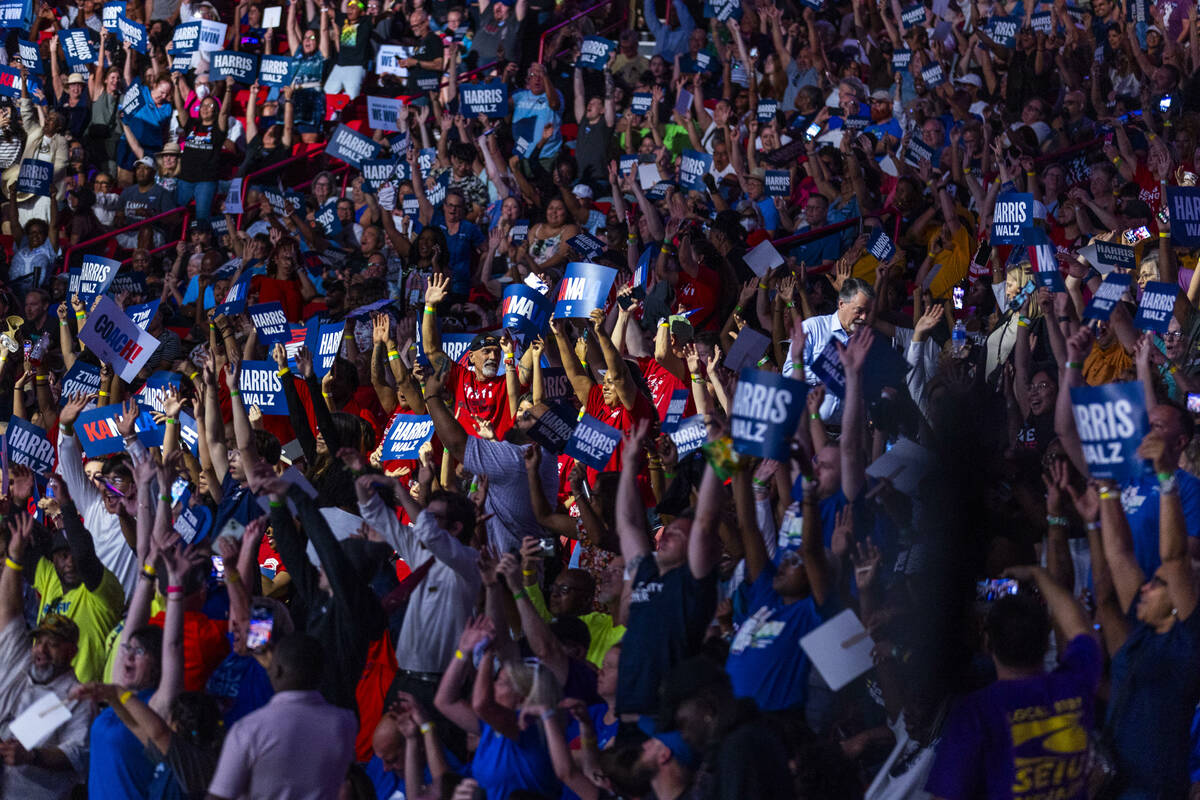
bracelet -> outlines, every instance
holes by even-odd
[[[528,599],[527,591],[522,587],[519,591],[513,593],[513,599],[517,601],[521,600],[523,598]]]
[[[752,477],[752,483],[756,486],[761,487],[765,487],[768,485],[768,481],[761,479],[757,477]]]
[[[1118,493],[1108,489],[1101,489],[1098,494],[1100,500],[1102,501],[1111,499],[1120,498]]]
[[[554,718],[556,716],[557,710],[556,708],[547,708],[541,712],[541,719],[544,721]]]
[[[37,375],[34,380],[39,383],[48,382],[48,376],[44,375]]]
[[[23,572],[23,566],[6,556],[5,561],[5,566],[14,571],[19,572]]]
[[[461,649],[456,649],[454,656],[454,660],[465,660],[465,656]]]
[[[424,309],[424,314],[431,315],[436,315],[436,309],[432,308],[427,303]]]
[[[194,381],[198,377],[200,373],[198,371],[192,373],[188,375],[189,380]]]
[[[64,320],[60,320],[60,327],[67,328],[69,328],[69,322]]]
[[[1177,493],[1178,487],[1176,476],[1172,474],[1169,477],[1163,478],[1164,473],[1159,473],[1159,488],[1160,494],[1169,495]]]
[[[76,310],[75,315],[77,319],[82,320],[86,317],[86,312],[82,311],[77,311]]]
[[[167,595],[180,594],[183,592],[183,587],[180,585],[168,585],[166,591]]]
[[[1035,172],[1033,171],[1026,171],[1025,174],[1028,177],[1033,177],[1035,176]]]
[[[1159,231],[1158,235],[1160,239],[1168,239],[1170,235],[1168,232]]]
[[[1113,157],[1112,162],[1114,165],[1118,165],[1121,161],[1121,157]]]
[[[399,351],[394,350],[388,350],[387,355],[389,360],[394,360],[400,357]]]
[[[698,373],[690,373],[691,380],[694,382],[698,382],[703,383],[704,381],[702,377]]]
[[[789,309],[793,309],[796,307],[795,306],[794,302],[790,301],[786,302],[786,307]]]
[[[145,577],[152,578],[156,577],[156,571],[152,564],[147,563],[143,565],[142,573]]]
[[[740,314],[743,310],[743,306],[741,305],[736,305],[731,313],[736,314]]]
[[[134,692],[130,690],[126,690],[119,695],[119,704],[123,705],[133,696]]]
[[[1019,328],[1030,328],[1030,321],[1026,318],[1023,317],[1018,319],[1018,323],[1017,324]]]
[[[241,397],[241,393],[239,389],[234,389],[229,391],[229,393],[231,397],[237,396]]]
[[[179,424],[179,420],[168,417],[164,419],[165,424],[170,425],[174,424],[177,425]]]
[[[290,369],[287,367],[283,367],[278,370],[276,374],[280,377],[284,377],[290,373]]]
[[[1081,370],[1083,367],[1083,363],[1076,361],[1069,361],[1065,363],[1068,370]]]
[[[170,495],[166,494],[160,494],[160,499],[161,501],[170,503],[172,499]]]
[[[523,576],[528,577],[533,577],[537,575],[536,570],[524,570],[523,568],[522,572]]]
[[[282,508],[284,503],[277,501],[269,500],[269,508],[274,509]]]
[[[768,288],[766,283],[760,282],[757,284],[757,288],[761,290],[764,290]]]
[[[1102,524],[1098,521],[1093,521],[1087,523],[1085,527],[1087,531],[1091,532],[1100,530]]]
[[[661,254],[670,256],[674,254],[675,251],[669,245],[663,244],[660,249]]]
[[[101,389],[98,393],[99,398],[100,397],[107,397],[109,396],[109,392],[102,390]]]
[[[434,730],[434,722],[426,722],[419,725],[419,730],[422,735],[427,735]]]
[[[820,420],[820,416],[819,413],[810,413],[809,416],[810,420],[815,421],[816,421]]]
[[[1064,527],[1068,524],[1068,520],[1062,516],[1047,514],[1046,519],[1047,525],[1051,527]]]

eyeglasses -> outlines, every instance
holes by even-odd
[[[1175,340],[1181,339],[1183,336],[1183,331],[1169,331],[1162,334],[1161,335],[1164,340],[1168,339]]]
[[[577,587],[574,587],[567,584],[560,584],[556,583],[551,586],[549,591],[552,596],[564,596],[578,591]]]
[[[141,646],[128,643],[122,643],[121,648],[124,652],[129,653],[136,657],[143,657],[148,655],[148,651]]]
[[[107,180],[95,180],[93,182],[95,186],[107,186],[111,185],[111,181]]]
[[[1029,391],[1042,391],[1049,390],[1054,385],[1044,381],[1042,382],[1029,384]]]

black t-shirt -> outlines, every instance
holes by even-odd
[[[661,575],[654,554],[646,554],[634,574],[630,606],[619,664],[617,702],[617,713],[657,713],[659,684],[671,668],[698,651],[707,627],[715,611],[717,578],[715,569],[703,579],[697,580],[686,563]]]
[[[192,182],[214,181],[218,179],[221,163],[221,149],[227,136],[216,123],[205,125],[195,119],[188,121],[183,140],[183,152],[181,156],[181,163],[180,179]]]
[[[608,152],[612,137],[612,129],[607,125],[603,116],[594,123],[589,122],[585,116],[578,124],[576,151],[579,170],[579,182],[593,186],[603,185],[607,183]]]
[[[365,67],[369,65],[369,48],[373,23],[368,17],[363,16],[355,23],[351,23],[343,16],[338,19],[340,47],[335,61],[338,66]]]
[[[438,90],[442,75],[440,71],[431,70],[413,66],[409,70],[407,89],[411,94],[422,94]],[[444,49],[441,37],[431,31],[418,41],[414,39],[412,57],[418,61],[428,62],[442,57]]]

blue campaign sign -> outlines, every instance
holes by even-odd
[[[1132,270],[1135,266],[1135,250],[1132,246],[1119,243],[1096,241],[1096,260],[1099,265],[1109,267],[1118,267]]]
[[[1168,185],[1167,190],[1167,203],[1169,210],[1172,244],[1189,247],[1200,245],[1200,187],[1191,186],[1187,187]]]
[[[120,40],[136,51],[143,54],[147,53],[147,31],[145,26],[127,18],[124,13],[118,15],[117,24],[117,33]]]
[[[73,28],[58,32],[59,41],[69,66],[74,70],[75,67],[83,67],[95,63],[97,57],[88,37],[88,29]]]
[[[214,316],[224,315],[228,316],[240,313],[245,309],[252,275],[246,274],[235,284],[229,288],[223,302],[216,307]]]
[[[102,29],[106,31],[113,32],[118,31],[118,18],[124,12],[125,6],[125,2],[106,2],[103,7],[102,12]],[[198,31],[199,26],[197,23],[196,27]]]
[[[681,421],[673,432],[668,434],[676,448],[678,458],[681,459],[699,450],[707,438],[707,428],[703,415],[698,414]]]
[[[315,212],[314,219],[322,228],[327,237],[335,236],[341,232],[342,228],[341,222],[337,215],[337,206],[338,198],[335,197],[330,199]]]
[[[535,130],[537,117],[526,117],[512,124],[512,134],[516,154],[524,158],[528,157],[540,140],[540,132]]]
[[[574,396],[574,390],[569,378],[562,367],[548,367],[543,356],[542,378],[545,397],[548,402],[569,402]]]
[[[565,271],[557,293],[554,313],[557,318],[586,318],[594,308],[603,308],[617,272],[614,268],[583,262],[570,262]]]
[[[116,420],[121,405],[109,405],[90,409],[81,412],[74,426],[74,430],[78,436],[85,455],[95,458],[123,451],[125,447],[122,435],[117,429]]]
[[[184,542],[188,544],[206,539],[210,531],[213,521],[212,511],[206,506],[202,505],[187,505],[174,521],[174,530],[179,533]]]
[[[199,437],[197,423],[194,417],[182,410],[179,416],[180,435],[181,441],[189,450],[193,455],[198,457],[199,453],[199,446],[198,441]]]
[[[769,169],[764,171],[764,184],[767,196],[772,197],[789,197],[791,192],[790,183],[790,172],[787,170],[771,170]]]
[[[264,415],[288,415],[288,409],[286,399],[278,372],[278,367],[274,361],[243,361],[239,381],[239,388],[244,405],[248,409],[252,406],[258,406]]]
[[[28,28],[33,19],[32,6],[31,0],[0,0],[0,28],[24,30]]]
[[[135,425],[135,436],[146,448],[161,447],[165,439],[165,424],[158,424],[147,406],[139,403],[140,410]]]
[[[1018,18],[1014,16],[992,18],[988,27],[988,36],[999,46],[1011,49],[1015,46],[1016,36],[1020,26]]]
[[[926,11],[925,7],[921,2],[902,8],[901,15],[901,22],[905,30],[923,25],[926,19]]]
[[[39,75],[44,74],[45,70],[44,65],[40,56],[40,50],[37,44],[23,39],[18,39],[19,57],[28,72],[35,75]]]
[[[345,327],[344,323],[318,324],[318,320],[314,318],[308,321],[305,337],[305,345],[313,356],[313,364],[314,372],[318,378],[323,378],[329,371],[340,350]]]
[[[1083,319],[1108,320],[1115,306],[1131,285],[1132,276],[1127,273],[1118,273],[1114,271],[1109,273],[1097,289],[1083,313]]]
[[[564,452],[585,465],[599,471],[604,470],[621,440],[622,436],[620,431],[589,415],[583,415],[565,445]]]
[[[661,429],[663,433],[670,434],[678,428],[689,397],[689,390],[685,388],[673,391],[670,399],[666,416],[661,421]]]
[[[269,346],[278,343],[287,343],[291,337],[289,324],[282,306],[279,302],[268,302],[253,306],[248,309],[250,317],[258,332],[259,341]]]
[[[530,223],[528,219],[521,219],[514,222],[509,229],[509,240],[511,244],[518,245],[523,243],[527,240]]]
[[[1033,14],[1030,18],[1030,24],[1035,33],[1040,32],[1048,35],[1052,33],[1053,27],[1052,14],[1048,11]]]
[[[331,136],[325,152],[330,155],[358,169],[364,161],[378,157],[381,145],[370,138],[361,134],[341,123]]]
[[[140,295],[146,292],[145,274],[140,272],[118,272],[109,286],[108,293],[115,297],[123,292]]]
[[[1109,383],[1093,387],[1084,386],[1070,388],[1074,416],[1085,459],[1093,478],[1107,478],[1122,482],[1139,477],[1147,468],[1146,463],[1136,455],[1136,450],[1149,430],[1149,422],[1145,404],[1143,384],[1139,382]]]
[[[624,177],[637,171],[639,163],[639,156],[636,154],[622,154],[618,160],[618,171],[620,176]]]
[[[120,103],[120,109],[123,114],[127,116],[134,116],[145,104],[145,98],[142,91],[143,88],[141,82],[136,82],[123,91]]]
[[[549,318],[551,304],[548,297],[535,289],[523,283],[512,283],[505,288],[501,306],[501,326],[523,336],[527,339],[540,335],[544,330]]]
[[[173,35],[167,51],[172,57],[189,56],[197,50],[200,42],[201,26],[200,21],[194,21],[178,25],[174,30]]]
[[[51,180],[53,175],[53,166],[51,162],[28,158],[22,160],[17,181],[17,191],[44,197],[49,197]]]
[[[364,188],[371,193],[378,193],[379,188],[389,181],[398,180],[399,170],[399,165],[405,163],[401,157],[386,159],[369,159],[364,161],[361,166],[360,171],[366,185]]]
[[[708,173],[712,165],[712,155],[691,150],[685,150],[681,156],[679,166],[679,184],[686,189],[705,192],[704,178]]]
[[[55,450],[44,429],[14,415],[9,421],[5,438],[6,442],[8,464],[23,464],[36,474],[48,474],[53,468],[55,461]]]
[[[294,59],[284,56],[262,55],[259,62],[259,83],[266,86],[279,87],[290,85],[296,69],[297,63]]]
[[[615,48],[615,42],[606,38],[597,36],[587,36],[582,42],[579,56],[575,66],[596,70],[603,70],[607,64],[611,54]]]
[[[908,69],[913,55],[911,49],[901,49],[897,50],[893,50],[891,62],[892,68],[894,72]]]
[[[1034,199],[1032,194],[1011,192],[999,195],[996,200],[993,215],[991,244],[1004,244],[1019,245],[1027,243],[1034,226]]]
[[[466,367],[466,356],[470,343],[474,338],[474,334],[466,333],[447,333],[441,335],[442,343],[442,351],[452,361]]]
[[[791,442],[806,403],[808,388],[806,384],[778,374],[745,367],[741,372],[733,401],[731,424],[734,450],[741,453],[784,461],[790,458]]]
[[[501,79],[483,84],[464,84],[459,87],[460,110],[463,117],[471,118],[481,114],[492,119],[504,118],[508,113],[508,93],[507,86]]]
[[[427,415],[397,414],[385,434],[382,444],[381,458],[386,460],[405,459],[417,459],[421,446],[430,441],[434,433],[434,427],[431,417]]]
[[[79,280],[77,293],[86,306],[90,306],[93,299],[106,291],[120,267],[120,262],[97,255],[85,255],[79,270]]]
[[[652,95],[648,93],[639,92],[632,94],[630,109],[634,115],[643,116],[648,113],[652,103]]]
[[[1044,241],[1028,246],[1028,252],[1035,279],[1039,286],[1048,288],[1055,292],[1066,292],[1065,283],[1057,259],[1054,245],[1050,242],[1043,232],[1036,230],[1034,238],[1040,238]]]
[[[157,371],[148,378],[141,390],[137,393],[142,404],[156,412],[163,413],[163,404],[169,389],[180,390],[182,377],[179,373],[167,371]]]
[[[156,314],[160,304],[161,300],[154,300],[149,302],[128,307],[126,312],[130,319],[141,329],[145,330],[150,322]]]
[[[15,99],[20,98],[21,81],[19,69],[4,66],[0,66],[0,96]]]
[[[586,259],[594,259],[604,252],[606,245],[602,240],[588,233],[584,232],[571,238],[567,241],[568,246],[580,254],[580,256]]]
[[[218,51],[210,54],[210,81],[214,83],[223,82],[226,77],[233,77],[236,82],[246,85],[250,85],[254,83],[258,75],[258,60],[256,55],[234,51]]]
[[[758,101],[756,112],[756,119],[761,123],[769,123],[773,121],[779,109],[779,101],[772,98],[763,98]]]
[[[1178,290],[1176,285],[1170,282],[1152,281],[1146,284],[1134,320],[1135,326],[1141,330],[1153,331],[1162,334],[1166,333],[1173,314]]]
[[[886,262],[892,258],[896,252],[895,244],[882,227],[875,227],[868,241],[867,248],[868,253],[876,258],[881,264]]]
[[[532,440],[548,451],[557,454],[562,454],[578,422],[578,413],[570,403],[550,399],[551,404],[541,413],[526,433]]]
[[[840,357],[833,342],[830,341],[825,348],[813,361],[810,368],[819,380],[825,385],[826,389],[840,398],[844,397],[845,389],[845,376],[844,369],[840,361]]]
[[[77,359],[74,364],[63,377],[61,394],[59,404],[61,408],[72,396],[78,394],[88,395],[97,393],[100,385],[100,368],[89,364]]]
[[[946,82],[945,74],[941,64],[936,62],[923,68],[921,72],[922,79],[925,84],[927,89],[932,89]]]

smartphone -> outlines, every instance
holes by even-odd
[[[1110,132],[1106,133],[1104,139],[1104,143],[1107,145],[1112,143],[1114,139],[1114,133],[1110,131]]]
[[[1187,410],[1191,413],[1196,414],[1200,414],[1200,393],[1189,393],[1187,399]]]
[[[252,608],[246,639],[246,647],[252,650],[266,646],[270,642],[273,629],[273,614],[269,609],[260,607]]]
[[[548,538],[539,539],[539,546],[543,556],[553,556],[556,551],[555,540]]]
[[[692,325],[685,320],[677,319],[670,322],[670,332],[679,344],[686,344],[692,342],[694,338],[694,329]]]
[[[989,243],[983,242],[979,247],[976,252],[974,260],[976,265],[981,268],[986,268],[990,258],[992,249]]]
[[[212,566],[211,576],[220,582],[224,582],[224,577],[225,573],[223,560],[221,556],[215,555],[211,556]]]
[[[1162,113],[1168,113],[1170,110],[1172,102],[1172,96],[1169,93],[1160,99],[1159,106],[1159,111]]]
[[[814,122],[808,126],[805,132],[806,141],[810,141],[820,134],[821,128],[820,124]]]
[[[1151,234],[1150,233],[1147,226],[1140,226],[1140,227],[1126,231],[1123,236],[1128,244],[1134,244],[1149,238]]]
[[[952,291],[953,301],[953,305],[956,310],[961,310],[963,307],[963,302],[965,291],[962,286],[955,286]]]
[[[1168,208],[1165,204],[1156,214],[1156,219],[1160,225],[1167,225],[1169,222],[1169,213]]]
[[[1036,284],[1031,278],[1024,286],[1019,294],[1011,300],[1008,307],[1010,311],[1016,311],[1020,309],[1036,289]]]
[[[620,308],[624,310],[629,310],[633,302],[632,296],[627,294],[622,294],[617,296],[617,301]]]
[[[1017,594],[1019,586],[1015,579],[990,579],[976,582],[976,601],[988,603],[996,601],[1002,597]]]

